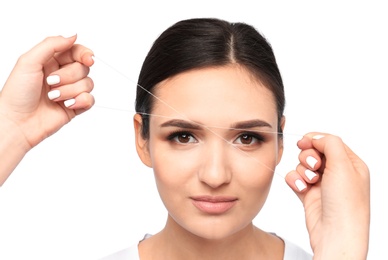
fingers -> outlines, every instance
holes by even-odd
[[[17,65],[22,65],[25,69],[30,67],[25,65],[31,65],[31,69],[35,70],[39,70],[53,57],[56,59],[60,66],[68,64],[74,62],[79,62],[83,64],[88,67],[92,66],[94,63],[93,56],[93,52],[89,49],[83,46],[78,44],[74,44],[78,35],[75,35],[68,38],[65,38],[61,36],[56,36],[48,37],[38,44],[31,49],[20,57]],[[40,67],[36,67],[37,63]]]
[[[54,87],[62,85],[70,84],[80,80],[88,75],[89,71],[90,71],[89,67],[85,66],[78,62],[75,62],[62,67],[56,71],[52,72],[46,79],[47,84]]]
[[[68,51],[56,54],[54,57],[60,65],[65,65],[76,61],[81,63],[88,67],[92,66],[94,63],[93,56],[93,52],[89,49],[83,46],[78,44],[74,44],[72,48]]]
[[[301,194],[306,192],[311,186],[319,182],[321,174],[317,171],[322,163],[322,159],[313,152],[315,151],[308,151],[301,153],[300,158],[301,162],[296,168],[296,170],[292,171],[287,174],[285,179],[287,183],[297,194]]]
[[[95,102],[94,97],[89,93],[94,89],[94,84],[91,78],[87,77],[89,73],[90,69],[94,62],[93,58],[93,52],[89,49],[79,44],[75,44],[70,48],[63,52],[59,52],[55,53],[54,58],[59,65],[59,69],[50,73],[50,75],[46,78],[46,82],[51,88],[47,95],[49,99],[55,102],[63,102],[64,107],[74,110],[76,114],[80,114],[88,110],[93,106]]]
[[[48,94],[49,99],[55,102],[62,102],[65,107],[70,109],[77,110],[75,114],[80,114],[88,110],[93,106],[95,102],[94,97],[89,93],[93,90],[94,84],[91,78],[88,77],[83,79],[72,84],[63,85],[58,87],[53,88]]]
[[[319,182],[325,166],[326,159],[322,150],[318,150],[313,144],[313,140],[317,140],[325,135],[317,133],[311,133],[304,136],[297,144],[301,151],[299,155],[299,164],[294,171],[289,172],[286,177],[286,183],[291,187],[301,200],[303,200],[305,194],[311,187]]]
[[[300,163],[295,170],[290,172],[286,177],[287,184],[297,193],[305,193],[310,187],[318,182],[323,174],[333,175],[337,179],[351,179],[354,175],[358,173],[367,177],[369,172],[367,167],[359,157],[337,136],[314,132],[304,136],[297,144],[301,151],[299,155],[299,159]]]
[[[302,202],[305,194],[310,187],[309,187],[307,182],[306,182],[301,174],[295,170],[293,170],[287,174],[285,178],[286,182],[288,185],[295,193],[299,198]]]
[[[47,95],[49,99],[55,102],[63,102],[63,105],[67,108],[75,110],[76,114],[80,114],[89,109],[94,105],[94,97],[89,93],[94,89],[94,84],[91,78],[87,77],[90,69],[86,66],[78,62],[74,62],[63,67],[51,73],[46,79],[47,83],[51,88]]]
[[[85,78],[80,80],[74,83],[70,84],[62,85],[54,88],[53,87],[49,93],[48,91],[48,98],[51,100],[58,101],[62,101],[67,100],[79,95],[79,94],[84,92],[89,93],[93,90],[94,84],[91,78],[87,77]]]
[[[81,93],[77,96],[71,99],[65,101],[64,104],[68,109],[72,109],[74,110],[76,115],[82,114],[84,112],[88,110],[94,105],[95,101],[93,96],[89,93],[84,92],[82,93]]]
[[[367,166],[365,164],[342,140],[340,137],[333,135],[329,134],[315,133],[309,133],[302,138],[298,143],[298,147],[302,150],[309,149],[313,149],[317,151],[324,156],[325,164],[325,168],[335,169],[335,172],[354,172],[354,168],[360,169],[360,173],[364,172],[368,172]],[[329,165],[325,163],[329,161]]]
[[[47,62],[53,57],[55,53],[59,52],[63,52],[69,50],[73,45],[77,37],[73,36],[68,38],[65,38],[61,36],[57,36],[53,37],[48,37],[41,42],[35,46],[29,51],[20,57],[18,63],[24,65],[29,64],[33,65],[34,69],[36,69],[36,64],[40,64],[40,70],[44,65]]]
[[[334,135],[317,133],[309,133],[302,138],[298,143],[298,147],[303,150],[310,148],[313,148],[329,157],[328,159],[341,160],[348,158],[347,147],[339,137]],[[324,141],[318,141],[324,137]]]

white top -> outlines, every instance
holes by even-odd
[[[285,244],[285,249],[284,256],[283,260],[312,260],[312,256],[298,246],[282,238]],[[99,260],[140,260],[138,249],[138,244],[135,244],[128,248],[119,251],[115,253],[102,258]],[[146,239],[152,235],[146,234],[144,238],[145,239]]]

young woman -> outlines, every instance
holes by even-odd
[[[268,233],[253,225],[252,221],[266,201],[275,169],[281,158],[283,149],[282,133],[285,123],[283,113],[285,102],[283,84],[271,46],[253,27],[242,23],[231,23],[215,19],[191,19],[176,23],[161,34],[155,42],[145,60],[139,77],[134,120],[137,152],[144,164],[153,168],[159,193],[168,213],[166,225],[159,233],[145,236],[140,243],[103,259],[311,259],[309,255],[301,249],[273,233]],[[93,97],[89,94],[94,84],[87,76],[89,68],[93,63],[91,50],[74,44],[75,38],[52,37],[47,39],[20,58],[0,96],[0,133],[13,133],[0,140],[0,156],[4,166],[0,170],[3,182],[26,152],[45,138],[52,134],[76,115],[93,106]],[[338,137],[325,133],[307,133],[298,144],[301,151],[299,157],[300,163],[285,179],[302,201],[306,215],[306,223],[315,259],[366,259],[369,234],[369,174],[367,166]],[[7,152],[8,147],[14,147],[11,152]],[[43,76],[47,78],[42,87]]]

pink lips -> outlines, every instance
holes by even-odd
[[[221,214],[226,212],[230,209],[235,205],[237,201],[237,197],[221,196],[194,196],[196,197],[191,197],[192,201],[193,204],[201,211],[208,214]]]

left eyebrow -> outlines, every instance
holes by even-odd
[[[177,127],[185,129],[201,130],[203,128],[198,124],[192,123],[188,121],[176,119],[175,119],[168,121],[161,124],[161,127]]]
[[[267,122],[262,120],[256,119],[252,120],[245,121],[239,122],[238,122],[231,125],[231,130],[242,129],[248,129],[258,127],[265,127],[272,128],[272,126]]]

